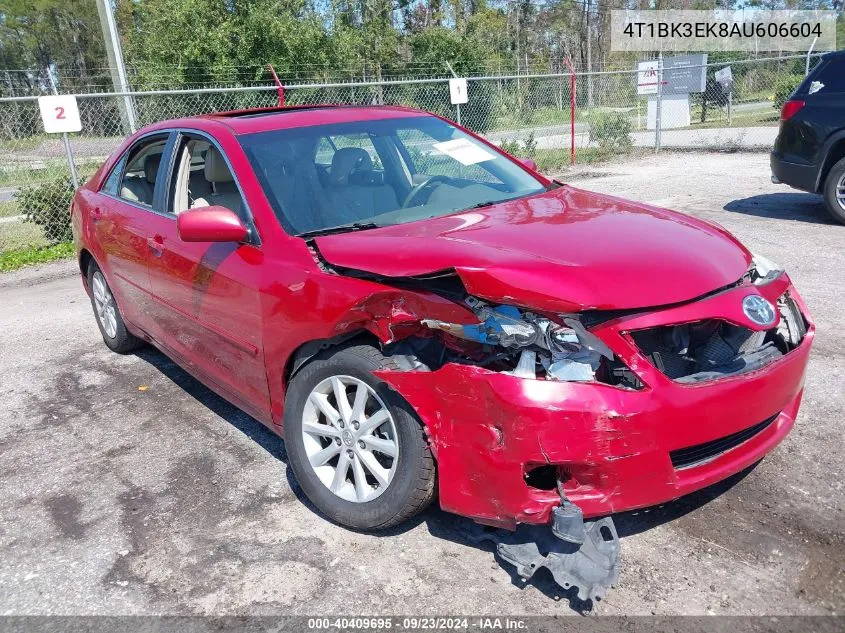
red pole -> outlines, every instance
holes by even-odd
[[[576,161],[575,144],[575,125],[576,103],[576,76],[574,67],[569,57],[565,57],[564,60],[568,67],[570,72],[571,110],[571,142],[570,153],[571,165],[575,165]]]
[[[272,64],[268,64],[268,67],[276,84],[277,88],[278,100],[278,106],[282,108],[285,104],[284,92],[284,88],[278,77],[276,72]]]

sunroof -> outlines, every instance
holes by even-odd
[[[321,104],[319,105],[301,105],[292,106],[272,107],[256,110],[248,110],[227,112],[211,115],[229,118],[257,118],[276,114],[296,112],[300,112],[304,110],[310,110],[343,107],[329,104]]]

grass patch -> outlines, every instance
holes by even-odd
[[[729,129],[739,127],[764,127],[777,126],[779,123],[779,112],[773,111],[767,111],[748,114],[742,112],[733,114],[730,127],[728,124],[727,114],[717,119],[709,118],[703,123],[693,118],[691,128],[684,129],[699,129],[722,128]]]
[[[21,163],[20,165],[8,166],[0,170],[0,186],[9,186],[16,187],[39,183],[46,180],[51,180],[64,175],[70,175],[66,161],[54,161],[37,168],[31,168],[25,163]]]
[[[49,262],[73,257],[75,253],[75,249],[72,242],[64,242],[44,247],[32,246],[5,251],[0,254],[0,272],[6,272],[18,269],[25,266]]]
[[[6,201],[0,202],[0,218],[4,217],[8,217],[15,216],[19,214],[17,201],[15,200]]]
[[[561,173],[571,167],[570,158],[570,153],[568,149],[536,149],[532,157],[538,165],[538,171],[548,176]],[[609,161],[620,156],[620,152],[604,150],[597,147],[578,147],[576,151],[576,165],[595,164]]]
[[[17,219],[10,221],[0,221],[0,253],[17,249],[33,247],[37,248],[49,246],[50,242],[45,239],[42,229],[37,225],[30,222],[26,222],[22,219]]]
[[[570,112],[567,101],[567,106],[562,110],[555,108],[541,108],[532,110],[526,113],[509,113],[496,117],[490,131],[513,130],[518,130],[533,126],[552,126],[569,124],[570,120]]]
[[[36,149],[44,142],[50,140],[48,134],[39,134],[37,135],[17,137],[12,139],[3,139],[0,143],[0,150],[5,152],[24,151],[30,151]]]
[[[47,161],[40,167],[31,167],[24,162],[17,164],[11,161],[6,163],[4,167],[0,169],[0,186],[9,187],[18,187],[30,185],[35,185],[70,175],[66,160],[62,159],[52,159]],[[84,161],[76,164],[79,179],[81,183],[94,174],[100,166],[99,162]]]
[[[734,103],[730,126],[728,124],[727,106],[723,107],[711,105],[707,107],[707,116],[704,122],[701,121],[702,108],[700,103],[695,103],[691,109],[691,127],[699,129],[721,127],[749,127],[770,126],[779,122],[779,110],[774,109],[771,103],[754,103],[752,108],[747,107],[742,103]]]

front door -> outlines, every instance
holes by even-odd
[[[270,402],[262,342],[262,327],[259,279],[264,258],[254,230],[248,243],[190,243],[181,241],[177,233],[176,218],[178,213],[201,206],[223,205],[237,212],[248,226],[252,227],[251,217],[222,153],[206,137],[182,134],[178,142],[172,167],[163,196],[167,214],[156,218],[151,229],[150,282],[156,309],[157,331],[155,337],[226,394],[228,398],[262,421],[270,422]]]

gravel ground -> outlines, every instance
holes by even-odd
[[[333,526],[314,512],[293,483],[282,442],[253,420],[211,393],[153,349],[125,357],[110,353],[102,343],[72,262],[0,275],[0,455],[0,614],[153,614],[170,613],[361,614],[573,614],[569,602],[546,576],[524,585],[496,561],[491,549],[467,541],[465,520],[432,509],[415,521],[380,536],[362,535]],[[754,469],[726,483],[649,512],[621,515],[616,520],[622,538],[623,566],[619,584],[592,611],[598,614],[830,614],[845,609],[842,428],[845,405],[845,335],[840,323],[845,292],[845,227],[829,222],[819,199],[771,184],[765,154],[664,154],[574,171],[563,177],[580,186],[666,206],[722,223],[750,247],[785,265],[813,311],[819,329],[798,425],[784,443]]]

